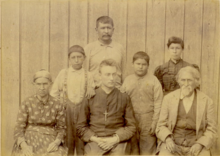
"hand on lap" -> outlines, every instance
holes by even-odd
[[[48,148],[47,149],[48,154],[50,152],[52,152],[57,151],[59,146],[61,142],[60,140],[55,140],[54,142],[50,143]]]
[[[25,143],[27,142],[23,142],[22,141],[21,146],[24,156],[33,156],[32,147],[33,146],[29,146]]]

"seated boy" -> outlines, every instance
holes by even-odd
[[[156,145],[157,139],[155,133],[156,126],[159,116],[163,95],[162,87],[160,83],[156,77],[148,72],[149,62],[150,59],[147,53],[141,51],[134,54],[133,58],[133,62],[134,74],[130,75],[126,77],[121,89],[127,93],[130,96],[134,110],[135,116],[137,123],[138,149],[141,155],[153,155],[156,151]],[[137,151],[136,148],[131,151]],[[135,148],[133,145],[132,148]]]
[[[84,97],[86,96],[89,98],[95,94],[94,87],[94,83],[91,74],[86,71],[82,67],[82,65],[86,56],[85,55],[84,49],[80,46],[79,45],[75,45],[69,48],[68,56],[68,59],[70,66],[68,69],[65,69],[61,70],[56,79],[53,85],[50,93],[51,95],[52,96],[57,98],[66,105],[67,117],[67,130],[66,143],[69,149],[68,154],[69,155],[74,155],[75,146],[77,155],[83,155],[83,153],[84,143],[77,137],[76,132],[76,128],[75,128],[81,103]]]

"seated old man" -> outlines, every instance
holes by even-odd
[[[100,65],[99,70],[100,78],[102,83],[100,87],[94,92],[96,92],[95,96],[89,99],[85,98],[82,104],[79,116],[78,115],[77,132],[78,136],[85,142],[87,142],[84,148],[84,155],[102,155],[106,154],[111,155],[124,155],[128,140],[133,136],[136,131],[134,115],[133,110],[129,96],[125,93],[121,93],[115,86],[116,79],[117,75],[117,65],[115,61],[111,59],[107,59],[102,61]]]
[[[181,69],[178,73],[176,78],[181,88],[165,96],[163,101],[160,115],[156,131],[156,134],[160,141],[158,148],[159,150],[159,155],[206,155],[210,155],[210,149],[215,141],[217,128],[216,127],[214,105],[211,99],[206,95],[200,91],[196,89],[199,85],[200,81],[200,74],[198,70],[190,66],[188,66]]]

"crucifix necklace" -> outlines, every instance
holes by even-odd
[[[107,120],[107,116],[108,114],[106,110],[105,109],[105,113],[103,113],[105,116],[105,123]]]

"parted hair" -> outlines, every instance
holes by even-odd
[[[174,37],[170,37],[168,40],[167,46],[169,49],[169,47],[172,43],[176,43],[181,45],[182,49],[184,49],[184,43],[182,39],[178,37],[172,36]]]
[[[193,77],[195,81],[196,85],[196,87],[199,87],[201,82],[200,73],[198,69],[196,67],[192,66],[188,66],[181,68],[176,76],[176,81],[179,82],[179,80],[181,77],[182,73],[186,72],[190,73]]]
[[[96,21],[96,28],[98,28],[98,24],[101,23],[107,24],[106,23],[113,25],[111,26],[114,27],[113,19],[111,17],[107,16],[103,16],[99,17]]]
[[[112,59],[106,59],[102,61],[99,66],[99,73],[101,73],[101,68],[104,66],[109,66],[116,67],[116,69],[118,69],[116,61]]]
[[[133,63],[138,59],[144,59],[147,63],[149,66],[150,59],[149,55],[145,52],[141,51],[139,51],[135,53],[133,57]]]

